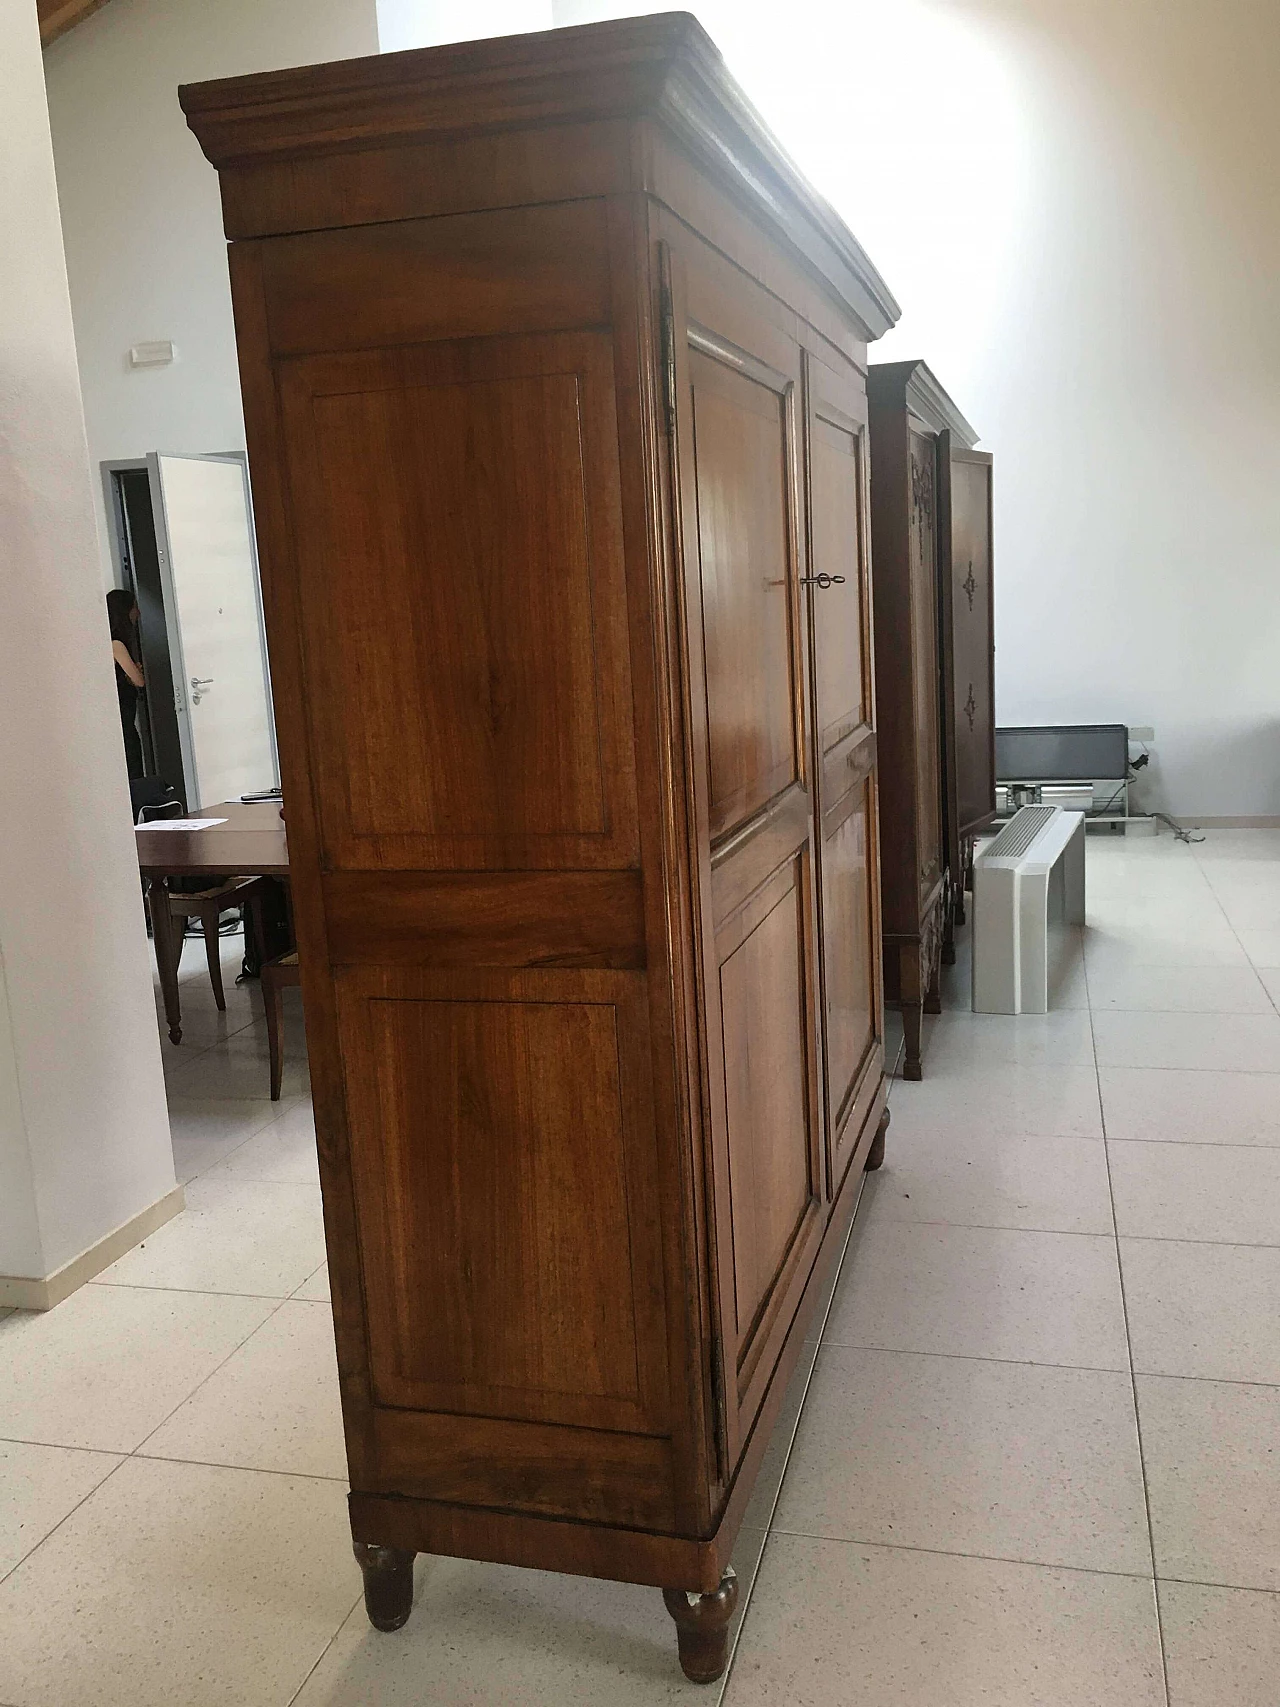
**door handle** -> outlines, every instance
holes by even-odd
[[[842,575],[832,575],[824,572],[814,576],[799,577],[799,584],[803,586],[813,585],[825,590],[833,585],[845,584],[846,578]]]
[[[200,703],[202,696],[201,690],[213,684],[213,678],[199,678],[191,676],[192,703],[196,705]]]

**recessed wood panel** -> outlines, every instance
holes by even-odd
[[[292,363],[285,370],[285,399],[299,451],[293,467],[308,697],[326,848],[334,867],[448,869],[625,864],[634,845],[630,712],[610,344],[602,335],[501,339]]]
[[[351,715],[344,722],[351,832],[357,835],[492,835],[508,828],[535,834],[600,832],[604,826],[604,791],[599,752],[588,541],[579,437],[580,390],[576,374],[552,373],[394,391],[358,392],[316,399],[315,411],[330,549],[319,594],[347,639],[352,668],[346,693]],[[366,477],[370,446],[380,447],[389,471],[402,459],[414,478],[373,488]],[[422,794],[404,788],[406,771],[422,776]]]
[[[857,433],[815,414],[810,443],[811,547],[809,573],[844,577],[844,583],[813,590],[815,633],[815,684],[820,751],[825,751],[868,718],[863,651],[861,539],[862,522],[860,444]]]
[[[694,406],[693,424],[708,731],[710,833],[714,840],[754,814],[798,777],[791,619],[788,412],[787,395],[696,350],[690,356]]]
[[[470,1416],[462,1427],[455,1415],[379,1407],[374,1412],[380,1490],[479,1507],[494,1507],[646,1527],[669,1527],[674,1519],[670,1442],[655,1437],[611,1431],[561,1427]]]
[[[804,958],[805,921],[803,892],[793,868],[783,894],[720,967],[720,982],[736,1308],[742,1352],[778,1278],[813,1192],[806,1057]]]
[[[375,1094],[376,1131],[363,1130],[355,1162],[362,1251],[370,1297],[370,1342],[376,1394],[383,1402],[529,1419],[615,1421],[640,1409],[641,1393],[629,1229],[627,1165],[616,1009],[595,1003],[380,999],[367,1006],[367,1055],[360,1063]]]
[[[823,909],[828,1117],[832,1134],[876,1039],[875,984],[877,975],[873,932],[874,902],[870,834],[872,796],[870,781],[863,781],[857,803],[823,841]]]
[[[910,553],[912,648],[916,763],[915,780],[920,892],[923,900],[941,873],[941,801],[938,648],[938,601],[935,535],[936,513],[935,444],[928,435],[911,432],[909,460],[911,520]]]
[[[641,877],[637,871],[556,873],[536,872],[463,873],[343,872],[327,875],[323,887],[331,964],[442,967],[644,967],[646,954]]]
[[[962,835],[969,826],[985,821],[994,810],[993,740],[994,718],[992,699],[991,642],[992,568],[990,516],[991,462],[966,460],[953,456],[950,467],[952,525],[951,596],[954,701],[951,711],[954,730],[958,826]]]

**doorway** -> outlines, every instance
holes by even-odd
[[[243,455],[180,456],[156,452],[143,459],[102,464],[118,583],[133,590],[139,608],[139,635],[145,684],[139,725],[146,772],[173,785],[189,810],[278,786],[278,765],[247,472]]]

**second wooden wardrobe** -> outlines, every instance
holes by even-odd
[[[881,830],[885,995],[903,1011],[906,1079],[922,1077],[922,1014],[940,1011],[940,964],[953,958],[953,926],[963,920],[964,885],[976,834],[994,818],[994,658],[991,495],[992,457],[973,448],[978,436],[922,361],[872,365],[868,378],[871,442],[871,498]]]

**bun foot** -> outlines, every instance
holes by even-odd
[[[371,1624],[380,1631],[389,1632],[399,1629],[407,1622],[412,1608],[414,1552],[355,1541],[353,1551],[363,1573],[366,1610]]]
[[[879,1123],[865,1162],[865,1171],[874,1171],[880,1168],[884,1161],[886,1133],[890,1120],[890,1112],[887,1105],[881,1115]]]
[[[728,1661],[728,1631],[738,1599],[739,1587],[734,1569],[729,1567],[715,1592],[701,1594],[669,1589],[663,1591],[664,1602],[677,1627],[679,1659],[684,1675],[695,1683],[711,1683],[723,1677]]]

